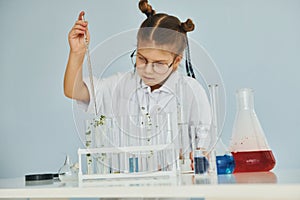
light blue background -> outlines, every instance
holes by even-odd
[[[69,49],[67,35],[77,17],[78,13],[82,10],[86,11],[86,17],[90,24],[90,31],[92,36],[91,49],[112,35],[137,27],[146,17],[137,9],[137,1],[112,0],[108,1],[90,0],[25,0],[0,0],[0,90],[1,94],[0,113],[0,178],[24,176],[29,173],[56,172],[63,163],[65,154],[70,154],[73,161],[77,160],[77,149],[82,146],[76,132],[72,110],[72,101],[63,96],[63,77]],[[298,153],[300,137],[299,130],[300,119],[298,114],[300,110],[300,83],[299,79],[300,67],[300,0],[192,0],[188,1],[178,0],[154,0],[149,1],[157,11],[177,15],[183,22],[189,17],[194,20],[197,29],[189,35],[203,45],[217,65],[222,75],[227,91],[227,116],[223,133],[223,141],[228,145],[236,111],[235,90],[242,87],[252,87],[255,91],[255,109],[277,161],[275,169],[300,168],[300,161]]]

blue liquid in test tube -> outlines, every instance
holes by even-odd
[[[138,158],[136,157],[133,157],[129,158],[129,171],[130,173],[137,172],[138,172]]]
[[[203,174],[207,172],[209,165],[207,158],[203,156],[204,157],[200,156],[202,157],[194,157],[194,173],[197,174]]]

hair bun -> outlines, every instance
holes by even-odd
[[[185,22],[181,23],[181,25],[182,29],[186,32],[189,32],[194,30],[195,26],[192,20],[191,19],[187,19]]]
[[[151,5],[149,3],[148,5],[148,0],[140,0],[139,4],[139,8],[143,13],[147,15],[147,17],[152,16],[155,14],[155,10],[153,10]]]

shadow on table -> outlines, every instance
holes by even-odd
[[[235,178],[236,183],[277,183],[277,177],[275,173],[271,172],[248,172],[246,173],[234,173],[233,175]]]

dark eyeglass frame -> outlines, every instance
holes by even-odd
[[[130,57],[133,65],[136,67],[136,60],[135,62],[133,58],[134,56],[137,51],[136,49],[131,53]],[[147,62],[146,62],[144,67],[146,67],[146,65],[150,63],[153,65],[151,65],[154,71],[159,74],[163,74],[167,73],[168,70],[167,71],[163,73],[160,73],[156,71],[155,71],[153,63],[154,65],[154,63],[149,62],[145,59]],[[168,65],[168,69],[169,69],[171,68],[175,61],[176,57],[175,57],[170,65]]]

